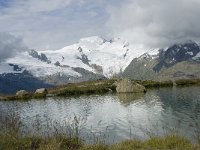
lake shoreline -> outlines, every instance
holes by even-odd
[[[30,94],[23,97],[21,97],[14,95],[0,95],[0,101],[6,101],[21,100],[38,99],[44,99],[47,97],[62,96],[66,97],[73,96],[85,95],[100,94],[105,94],[110,92],[115,93],[116,91],[116,84],[118,80],[119,79],[108,79],[110,80],[105,80],[87,81],[79,83],[71,83],[64,85],[62,85],[47,89],[48,93],[47,95],[31,93]],[[178,79],[180,80],[172,81],[153,81],[149,80],[147,81],[135,80],[131,80],[144,86],[148,89],[156,88],[169,87],[178,86],[176,87],[187,86],[196,85],[200,85],[200,79]]]

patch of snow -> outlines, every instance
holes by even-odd
[[[152,49],[147,52],[148,54],[155,57],[156,56],[158,56],[159,52],[160,49],[158,48],[156,49]]]
[[[193,52],[186,52],[186,54],[188,54],[192,56],[194,55]]]
[[[136,59],[139,61],[145,58],[148,58],[153,59],[157,58],[159,53],[159,49],[154,49],[150,50],[145,53]]]
[[[180,45],[178,49],[177,47],[175,50],[175,52],[179,52],[180,50]]]
[[[200,52],[196,54],[197,55],[192,58],[192,59],[196,60],[200,59]]]

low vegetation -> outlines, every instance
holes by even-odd
[[[65,85],[60,86],[53,88],[52,88],[48,90],[49,94],[55,95],[58,96],[68,96],[84,94],[101,94],[109,92],[115,92],[116,90],[116,85],[114,84],[116,80],[99,80],[97,81],[90,81],[78,83],[72,83]]]
[[[150,81],[135,81],[140,84],[141,84],[147,88],[153,88],[168,87],[172,87],[174,85],[172,81],[152,81],[148,80]]]
[[[200,85],[200,79],[179,79],[181,80],[177,80],[176,83],[177,86],[182,86],[195,85]]]
[[[48,89],[48,96],[68,96],[81,95],[86,94],[84,95],[95,94],[104,94],[110,92],[116,92],[116,85],[117,79],[113,79],[111,80],[105,80],[89,81],[78,83],[71,83],[64,85],[59,86]],[[164,87],[181,86],[200,85],[200,79],[180,79],[182,80],[170,81],[142,81],[138,80],[134,81],[144,86],[148,89],[149,88],[159,88]],[[46,93],[45,95],[41,94],[32,94],[30,93],[29,95],[24,97],[14,96],[13,95],[9,96],[0,96],[0,100],[6,100],[4,101],[15,100],[27,100],[33,98],[39,99],[43,99],[46,97]]]
[[[34,137],[25,137],[21,138],[16,136],[7,135],[3,135],[0,139],[0,149],[3,150],[32,150],[30,149],[39,150],[91,150],[138,150],[164,150],[168,149],[179,150],[198,150],[200,149],[199,145],[195,144],[193,144],[189,141],[182,137],[175,135],[169,135],[165,137],[155,137],[150,139],[146,141],[136,140],[129,140],[119,143],[111,145],[102,144],[100,143],[89,145],[85,144],[80,140],[76,138],[58,137],[60,136],[48,138]]]
[[[60,96],[68,96],[84,94],[102,94],[110,92],[116,92],[116,88],[117,84],[116,85],[117,79],[112,79],[114,80],[104,80],[94,81],[90,81],[79,83],[73,83],[56,87],[54,88],[49,89],[48,92],[53,95]],[[182,79],[184,80],[170,81],[142,81],[138,80],[134,81],[144,86],[148,89],[149,88],[155,88],[166,87],[179,86],[198,85],[200,85],[200,79]]]
[[[19,100],[23,100],[21,101],[26,100],[33,98],[30,96],[32,95],[22,97],[20,96],[21,97],[14,95],[8,95],[4,96],[0,96],[0,100],[4,101],[8,101]]]

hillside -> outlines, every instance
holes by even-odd
[[[170,80],[185,79],[189,79],[200,78],[200,48],[198,44],[190,41],[185,43],[172,45],[171,47],[164,49],[160,49],[157,54],[152,55],[147,53],[146,53],[139,57],[132,60],[132,61],[123,73],[122,77],[128,77],[132,79],[147,80]]]
[[[18,53],[17,55],[2,62],[0,62],[0,79],[1,83],[0,88],[0,93],[14,93],[18,90],[23,89],[30,91],[34,91],[36,88],[45,87],[50,87],[70,83],[74,83],[87,81],[108,79],[114,77],[127,77],[136,80],[166,80],[189,79],[200,78],[200,47],[197,43],[190,41],[180,44],[175,44],[164,49],[156,49],[152,51],[146,50],[141,50],[147,53],[145,53],[140,56],[139,57],[138,50],[133,48],[128,42],[119,38],[115,38],[111,40],[107,40],[98,36],[90,37],[81,39],[76,43],[57,50],[48,50],[38,51],[33,49]]]
[[[129,43],[119,38],[116,38],[108,41],[101,37],[95,36],[94,37],[82,38],[79,42],[61,49],[55,50],[48,50],[38,51],[33,49],[18,53],[15,57],[7,59],[3,62],[0,63],[0,80],[2,81],[0,87],[0,93],[8,92],[12,93],[20,89],[30,90],[34,90],[35,88],[58,85],[63,84],[69,83],[73,83],[85,81],[104,79],[109,78],[123,71],[129,64],[134,57],[133,52],[129,47]],[[28,86],[31,84],[33,86]],[[15,87],[12,85],[15,84]]]

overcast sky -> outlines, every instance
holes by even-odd
[[[27,47],[41,50],[46,49],[57,49],[76,42],[83,37],[98,35],[108,38],[115,37],[121,37],[131,42],[135,47],[148,48],[161,48],[177,42],[181,42],[189,40],[200,41],[200,0],[0,0],[0,31],[3,36],[7,33],[12,34],[6,37],[8,38],[14,35],[21,48],[23,41]],[[0,52],[3,51],[2,46],[0,46]],[[2,35],[0,41],[2,41]]]

